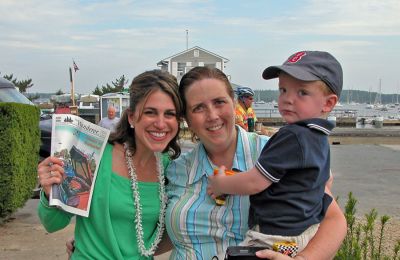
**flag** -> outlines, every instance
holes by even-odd
[[[78,67],[75,62],[75,61],[73,61],[73,65],[74,71],[75,72],[80,69]]]

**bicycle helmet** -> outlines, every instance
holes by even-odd
[[[237,97],[248,96],[254,96],[255,94],[253,90],[251,88],[247,87],[238,87],[235,92],[239,96]]]

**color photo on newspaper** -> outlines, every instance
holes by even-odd
[[[50,195],[50,205],[59,207],[68,212],[87,217],[89,214],[91,199],[99,163],[109,136],[109,130],[106,129],[87,121],[77,116],[69,114],[53,114],[52,129],[51,155],[58,157],[64,161],[64,169],[65,173],[61,185],[53,185]]]

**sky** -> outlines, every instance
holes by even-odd
[[[32,78],[34,85],[28,93],[44,92],[51,93],[61,90],[66,93],[70,92],[69,68],[74,60],[79,68],[75,75],[75,93],[90,93],[98,86],[105,85],[124,75],[131,81],[133,77],[144,71],[158,68],[156,62],[192,47],[197,46],[229,59],[225,71],[234,83],[257,89],[277,89],[277,80],[262,80],[261,73],[267,66],[282,64],[292,53],[303,50],[316,50],[327,51],[334,55],[342,65],[344,73],[344,89],[378,92],[380,84],[382,94],[400,93],[400,0],[394,0],[230,0],[139,0],[86,0],[0,0],[0,76],[12,74],[19,80]]]

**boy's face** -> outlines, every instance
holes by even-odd
[[[324,118],[328,112],[332,110],[336,104],[338,97],[334,94],[327,94],[324,90],[324,83],[321,81],[301,81],[283,72],[279,76],[279,95],[278,102],[279,112],[286,122],[290,124],[302,120],[313,118]]]

